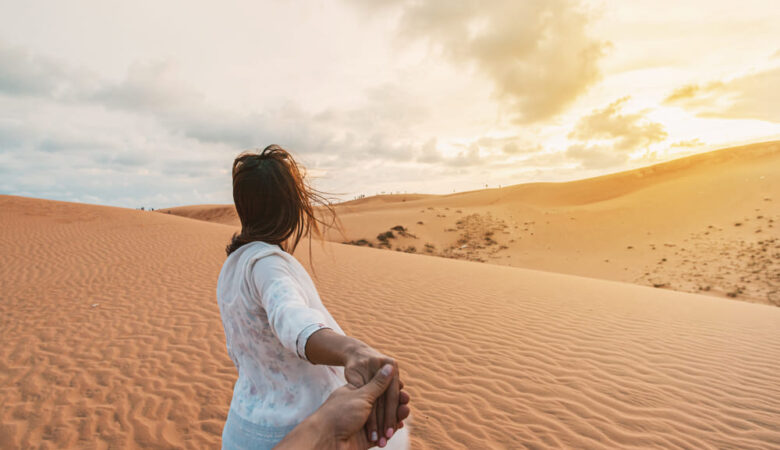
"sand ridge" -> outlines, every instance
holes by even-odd
[[[158,213],[171,214],[190,218],[205,221],[236,226],[240,227],[240,222],[234,206],[232,205],[221,205],[206,204],[202,205],[196,205],[168,208],[164,208],[156,210]]]
[[[780,308],[588,278],[331,243],[312,246],[316,271],[315,281],[327,307],[347,332],[398,358],[413,398],[412,440],[415,448],[629,447],[770,448],[780,443],[780,385],[775,381],[780,365]],[[113,447],[216,448],[236,374],[227,356],[214,292],[225,244],[235,228],[166,214],[0,195],[0,342],[0,446],[4,448],[108,448]],[[306,244],[295,254],[308,267]]]
[[[332,230],[326,237],[331,241],[480,262],[572,274],[775,305],[780,305],[780,179],[780,142],[773,141],[713,151],[629,171],[565,183],[533,183],[444,195],[399,194],[368,197],[335,205],[345,233]],[[173,208],[172,213],[202,219],[208,214],[202,206]],[[214,208],[214,216],[225,217],[227,209],[235,213],[231,204]],[[220,219],[221,223],[238,224]]]

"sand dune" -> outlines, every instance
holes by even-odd
[[[446,195],[382,195],[338,204],[337,209],[346,233],[330,232],[327,239],[395,250],[593,277],[776,305],[780,305],[780,234],[776,226],[780,217],[780,144],[776,141],[714,151],[630,171],[565,183],[533,183]],[[187,207],[172,212],[194,218],[203,218],[190,213]],[[390,237],[381,240],[378,235],[390,232]],[[233,207],[229,205],[220,207],[219,212]]]
[[[331,243],[314,246],[313,250],[317,284],[325,302],[345,330],[399,359],[413,400],[412,440],[416,448],[625,447],[772,448],[780,441],[780,383],[780,308],[602,280]],[[0,213],[0,442],[2,448],[98,448],[121,447],[176,448],[217,447],[235,375],[226,353],[215,297],[215,283],[233,227],[143,211],[1,196]],[[296,255],[306,264],[306,248]]]
[[[240,222],[234,206],[232,205],[213,205],[206,204],[202,205],[194,205],[159,209],[157,212],[176,215],[209,222],[232,225],[240,227]]]

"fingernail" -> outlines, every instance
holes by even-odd
[[[392,366],[389,364],[387,364],[382,367],[381,372],[382,375],[386,376],[390,375],[390,374],[392,370]]]
[[[393,436],[394,431],[393,428],[388,428],[386,432],[386,436],[388,440],[389,439]]]
[[[379,441],[379,447],[385,447],[387,442],[385,438],[383,436]]]
[[[376,431],[372,431],[371,434],[371,440],[375,442],[378,438],[378,435]]]

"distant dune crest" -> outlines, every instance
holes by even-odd
[[[326,236],[330,241],[422,254],[580,275],[742,300],[780,305],[780,257],[779,223],[780,208],[780,140],[703,153],[629,171],[564,183],[533,183],[444,195],[405,194],[372,196],[338,204],[336,209],[347,233],[331,232]],[[233,205],[195,205],[161,210],[186,217],[239,226]],[[404,235],[392,231],[396,226],[407,231]]]

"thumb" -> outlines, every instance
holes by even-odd
[[[390,364],[385,364],[375,375],[369,382],[359,389],[360,393],[369,397],[372,403],[375,400],[384,393],[391,383],[393,372],[393,366]]]

